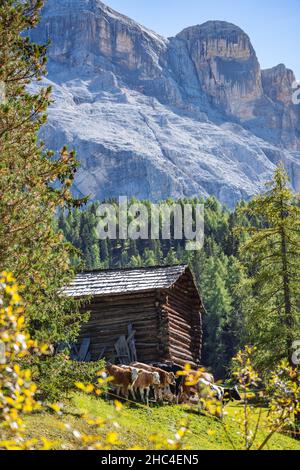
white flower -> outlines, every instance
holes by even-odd
[[[81,433],[79,431],[75,430],[74,429],[73,434],[76,439],[80,439],[81,437]]]

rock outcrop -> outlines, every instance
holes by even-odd
[[[189,54],[197,72],[199,82],[207,95],[211,98],[214,105],[221,108],[224,112],[243,120],[248,120],[254,117],[253,111],[255,106],[255,102],[263,96],[260,67],[256,55],[249,38],[241,29],[232,24],[219,21],[210,21],[202,25],[188,28],[176,36],[180,39],[186,41]]]
[[[186,29],[173,38],[166,39],[111,9],[98,0],[47,0],[39,27],[32,32],[32,38],[39,42],[52,41],[49,51],[48,77],[43,82],[52,85],[55,102],[49,110],[49,120],[42,133],[47,144],[54,149],[66,143],[75,147],[82,164],[76,182],[77,191],[97,198],[125,195],[157,200],[162,198],[214,194],[223,202],[231,206],[242,198],[247,198],[262,188],[264,181],[270,177],[276,163],[282,160],[286,163],[295,189],[300,189],[300,107],[292,103],[292,84],[295,78],[292,72],[281,65],[269,70],[262,71],[249,37],[238,27],[227,22],[212,21]]]
[[[295,106],[292,100],[293,92],[293,84],[296,79],[293,71],[288,69],[282,64],[273,68],[262,71],[262,82],[265,95],[271,100],[271,105],[267,106],[269,119],[267,127],[273,130],[273,134],[277,143],[285,146],[290,149],[300,150],[300,106]]]

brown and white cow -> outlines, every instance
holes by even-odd
[[[136,368],[128,367],[122,367],[114,365],[109,364],[106,368],[109,375],[113,378],[111,382],[112,386],[116,389],[118,395],[122,394],[127,400],[129,396],[129,391],[133,392],[132,393],[134,398],[134,393],[133,388],[136,381],[138,377],[138,371]]]
[[[170,401],[173,401],[173,395],[170,388],[171,385],[176,385],[176,375],[172,372],[167,372],[157,367],[146,364],[136,362],[131,364],[132,367],[143,370],[151,372],[156,372],[159,374],[160,382],[158,385],[154,385],[155,400],[163,402],[164,397]]]
[[[138,375],[133,385],[133,391],[134,393],[138,391],[139,391],[142,402],[146,402],[148,406],[149,404],[149,395],[151,387],[153,387],[154,388],[160,384],[160,377],[157,371],[153,372],[140,369],[136,369],[138,370]]]
[[[208,382],[212,384],[216,383],[215,382],[214,376],[203,368],[198,370],[191,370],[189,373],[189,375],[196,377],[200,379],[203,379]]]
[[[179,403],[194,403],[199,401],[199,384],[201,389],[201,385],[204,383],[213,386],[215,382],[213,375],[209,373],[202,369],[199,369],[199,371],[193,370],[188,371],[188,377],[183,377],[183,380],[181,384],[179,398]],[[195,382],[192,384],[187,384],[187,382]]]

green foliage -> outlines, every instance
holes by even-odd
[[[297,380],[297,370],[289,365],[287,361],[283,361],[272,371],[264,382],[265,391],[263,393],[268,403],[268,412],[266,417],[263,417],[263,411],[261,407],[255,414],[257,396],[259,392],[253,392],[260,389],[262,384],[262,378],[253,365],[253,359],[256,353],[255,347],[253,348],[246,346],[244,350],[239,352],[233,360],[233,375],[238,384],[240,392],[243,398],[242,406],[243,410],[243,415],[235,418],[235,422],[239,425],[240,430],[239,435],[241,440],[238,448],[249,450],[253,449],[260,450],[264,450],[276,432],[284,432],[290,435],[299,437],[296,424],[299,413],[300,384]]]
[[[53,222],[58,207],[80,205],[84,200],[74,200],[70,191],[78,163],[75,158],[75,154],[64,148],[57,155],[47,150],[37,137],[40,128],[46,121],[47,108],[51,100],[51,89],[46,87],[37,93],[30,93],[28,86],[33,80],[39,80],[45,73],[46,55],[46,46],[33,44],[26,33],[37,24],[43,2],[39,0],[15,1],[10,0],[0,3],[0,82],[4,83],[6,99],[0,106],[0,269],[13,272],[19,284],[24,286],[24,294],[28,327],[32,337],[52,342],[70,340],[75,337],[83,318],[79,313],[77,303],[68,301],[59,295],[59,289],[72,278],[74,271],[70,263],[70,255],[73,251],[60,232],[56,230]]]
[[[241,256],[248,269],[253,296],[247,303],[246,328],[249,342],[257,347],[257,360],[260,367],[269,370],[285,358],[291,362],[293,340],[299,339],[300,335],[300,215],[299,202],[290,189],[287,174],[281,164],[275,172],[273,181],[268,184],[266,192],[256,197],[246,206],[242,210],[243,214],[247,216],[251,224],[240,229],[248,235],[241,247]]]
[[[203,296],[207,305],[207,313],[209,321],[206,321],[204,325],[204,361],[219,373],[219,367],[225,362],[222,353],[222,349],[221,338],[223,323],[227,317],[231,312],[231,298],[226,285],[226,276],[228,265],[228,261],[223,254],[219,257],[210,257],[205,260],[203,268],[201,288],[202,287]]]
[[[82,362],[72,361],[67,354],[59,353],[52,357],[46,357],[41,360],[33,357],[30,358],[30,366],[33,379],[38,386],[38,390],[37,394],[38,398],[50,402],[60,401],[64,397],[68,397],[74,391],[79,390],[75,385],[76,382],[89,383],[94,384],[100,371],[104,370],[106,364],[103,360],[95,362]]]

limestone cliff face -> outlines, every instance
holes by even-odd
[[[163,198],[214,194],[223,202],[231,206],[241,198],[247,198],[262,188],[265,180],[271,176],[275,164],[281,160],[285,161],[295,188],[300,189],[300,107],[291,102],[294,74],[282,65],[262,72],[249,37],[238,27],[227,22],[213,21],[186,29],[173,38],[166,39],[111,9],[98,0],[47,0],[39,27],[32,32],[32,38],[38,42],[52,41],[49,50],[48,76],[43,83],[52,85],[55,102],[49,110],[49,122],[43,130],[43,136],[50,147],[58,148],[65,143],[75,147],[82,164],[76,182],[78,193],[91,193],[94,198],[115,197],[121,194],[157,200]]]
[[[212,98],[213,105],[221,108],[227,113],[244,120],[252,119],[255,101],[261,98],[263,93],[260,68],[256,55],[249,38],[241,29],[232,24],[219,21],[210,21],[202,25],[188,28],[176,36],[180,39],[186,41],[188,50],[195,66],[200,84],[207,95]]]
[[[95,72],[98,68],[110,62],[114,67],[122,69],[124,73],[137,77],[153,79],[160,75],[161,69],[158,63],[158,58],[161,52],[166,46],[167,41],[158,35],[144,28],[128,18],[115,12],[98,0],[50,0],[46,2],[39,30],[32,32],[33,38],[44,39],[51,39],[52,45],[49,51],[49,56],[51,60],[63,65],[64,69],[88,67]]]
[[[269,121],[268,126],[276,132],[277,129],[279,132],[278,140],[284,145],[291,149],[300,150],[300,119],[299,106],[295,106],[292,101],[293,90],[292,86],[296,79],[293,71],[288,69],[282,64],[281,64],[273,68],[262,71],[262,82],[265,95],[271,100],[272,104],[269,114]]]
[[[299,110],[292,102],[292,83],[296,80],[293,72],[281,64],[269,70],[261,70],[257,57],[249,37],[238,27],[229,23],[218,21],[210,21],[204,24],[187,28],[177,35],[180,40],[184,41],[198,76],[199,83],[215,108],[223,111],[228,119],[237,119],[246,127],[260,137],[284,146],[292,150],[300,150],[300,119]]]
[[[264,70],[262,72],[263,88],[266,95],[274,102],[280,102],[287,106],[292,105],[292,99],[291,92],[293,83],[296,79],[294,74],[292,70],[286,68],[284,64],[279,64],[279,65],[270,69]]]

